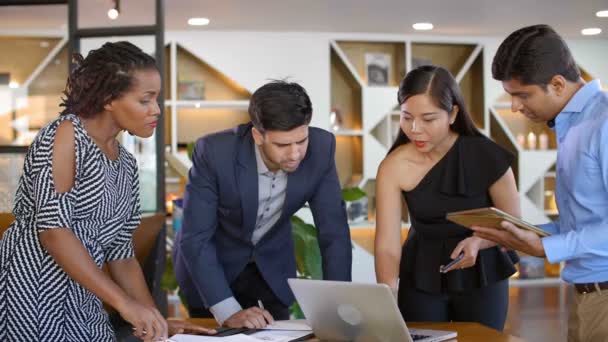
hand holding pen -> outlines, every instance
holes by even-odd
[[[233,328],[241,328],[243,327],[251,329],[260,329],[264,328],[268,324],[274,323],[274,319],[270,313],[264,309],[261,300],[258,300],[258,306],[254,306],[247,309],[244,309],[234,314],[226,320],[222,325]]]

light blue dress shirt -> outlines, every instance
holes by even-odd
[[[584,283],[608,281],[608,94],[602,90],[598,79],[588,83],[577,92],[555,119],[554,131],[556,131],[558,150],[557,154],[555,194],[559,217],[557,221],[540,226],[554,235],[542,239],[547,258],[552,263],[565,261],[565,267],[562,272],[562,278],[569,283]]]

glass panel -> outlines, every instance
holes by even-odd
[[[0,73],[4,74],[8,84],[0,85],[0,145],[29,145],[39,130],[57,117],[60,110],[59,104],[68,73],[68,65],[66,41],[56,37],[0,37],[0,50],[4,52],[0,57]]]
[[[17,189],[20,176],[22,172],[25,154],[13,153],[0,153],[0,213],[12,212],[14,201],[14,197]]]
[[[126,133],[121,133],[118,138],[125,148],[134,155],[138,162],[140,186],[140,192],[141,208],[142,212],[157,212],[156,197],[158,186],[156,179],[157,170],[156,157],[156,139],[154,134],[152,137],[143,139]],[[105,42],[112,41],[128,41],[137,46],[147,53],[154,56],[154,36],[146,36],[130,37],[110,37],[85,39],[81,40],[81,50],[84,56],[91,50],[101,47]]]

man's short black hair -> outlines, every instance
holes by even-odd
[[[262,86],[254,92],[250,100],[249,109],[249,115],[253,124],[260,132],[271,131],[288,131],[303,125],[309,124],[312,117],[312,105],[309,97],[304,88],[296,83],[291,83],[280,80],[276,80]]]
[[[513,79],[520,81],[523,85],[539,85],[544,88],[554,76],[560,75],[570,82],[577,82],[580,78],[580,72],[565,41],[548,25],[534,25],[519,29],[509,35],[501,44],[493,60],[492,69],[493,78],[500,81],[507,81]]]

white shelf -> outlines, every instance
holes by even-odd
[[[195,108],[210,109],[219,108],[226,109],[230,108],[237,109],[247,109],[249,105],[249,100],[240,100],[218,101],[213,101],[203,100],[199,101],[195,100],[168,100],[164,102],[166,106],[170,106],[174,105],[179,108]]]
[[[518,287],[539,286],[558,286],[562,284],[566,284],[561,278],[555,277],[543,277],[545,278],[523,279],[509,279],[509,283],[511,287]]]
[[[364,132],[361,130],[344,130],[340,129],[342,130],[335,130],[333,131],[334,135],[339,136],[363,136]]]
[[[187,178],[189,170],[192,165],[192,161],[188,157],[187,152],[166,152],[165,157],[170,166],[174,168],[178,174],[182,176]]]
[[[535,154],[546,154],[548,153],[553,154],[557,154],[557,150],[555,149],[548,149],[544,150],[538,149],[533,149],[521,148],[522,152],[526,153]]]
[[[500,102],[495,102],[493,106],[494,107],[498,109],[511,109],[512,105],[513,104],[509,101],[498,101]]]

